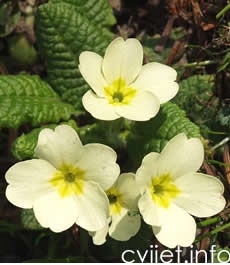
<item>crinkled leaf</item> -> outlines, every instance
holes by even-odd
[[[58,96],[47,83],[41,80],[38,76],[20,75],[15,76],[11,75],[6,75],[4,76],[0,76],[0,127],[5,127],[16,128],[25,123],[30,123],[34,126],[39,125],[42,123],[58,122],[61,120],[68,120],[72,114],[77,114],[73,107],[70,105],[62,102]]]
[[[225,127],[230,128],[230,106],[226,104],[227,105],[223,105],[221,109],[219,111],[217,115],[217,120],[220,124],[222,126],[227,126]]]
[[[219,99],[214,95],[214,75],[194,75],[180,82],[180,87],[179,91],[177,95],[173,101],[178,104],[181,108],[185,110],[188,116],[195,122],[200,125],[205,125],[209,126],[215,118],[216,112],[217,107],[219,103]]]
[[[8,35],[14,30],[18,23],[20,18],[20,14],[19,10],[15,8],[12,2],[9,1],[5,3],[0,3],[0,37],[4,37]]]
[[[225,263],[223,264],[229,263],[230,259],[230,248],[224,247],[226,248],[221,248],[219,247],[214,254],[213,261],[211,262],[216,263]]]
[[[26,134],[24,134],[24,133],[15,140],[12,146],[12,152],[15,158],[19,159],[17,160],[22,160],[35,157],[34,156],[34,150],[37,144],[38,136],[41,130],[45,128],[49,128],[53,129],[58,125],[56,124],[49,124],[51,125],[43,126],[40,128],[33,129],[32,131]],[[75,121],[71,120],[62,124],[66,124],[76,129],[76,125]]]
[[[143,157],[148,153],[153,151],[156,152],[160,152],[168,141],[176,135],[180,133],[185,133],[189,137],[200,137],[199,127],[190,121],[186,116],[185,112],[179,108],[176,104],[169,102],[162,105],[158,115],[154,118],[146,122],[136,123],[132,126],[131,131],[127,138],[127,145],[129,156],[135,162],[135,166],[139,166]]]
[[[34,214],[33,209],[22,209],[21,212],[21,221],[24,228],[31,230],[40,230],[45,229],[42,227],[41,226],[36,219],[36,218]]]
[[[102,26],[110,26],[115,24],[116,23],[116,19],[113,15],[112,9],[109,3],[109,1],[105,0],[84,0],[86,1],[78,0],[52,0],[49,2],[56,3],[64,3],[69,5],[73,8],[79,13],[83,14],[85,16],[90,20],[93,20],[94,24],[99,24]]]
[[[93,124],[82,127],[78,129],[78,132],[84,144],[95,142],[103,143],[112,147],[115,149],[120,148],[124,146],[124,140],[122,136],[123,132],[123,122],[122,118],[117,120],[111,121],[97,121],[97,123],[93,123]]]
[[[89,88],[85,81],[82,77],[78,69],[79,60],[78,59],[81,52],[86,50],[95,52],[102,54],[108,44],[111,40],[113,35],[100,23],[94,19],[88,19],[88,15],[83,12],[79,9],[70,4],[66,4],[65,2],[74,2],[72,1],[53,1],[53,2],[40,6],[39,10],[38,10],[36,23],[38,44],[41,52],[47,63],[48,81],[52,86],[60,95],[62,99],[72,104],[79,109],[83,108],[81,100],[83,95]],[[98,2],[100,5],[101,1]]]

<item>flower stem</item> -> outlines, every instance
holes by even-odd
[[[221,215],[215,217],[209,218],[205,220],[198,223],[197,225],[199,228],[203,228],[213,224],[219,223],[217,222],[222,221],[226,220],[224,221],[226,221],[230,219],[230,215],[229,211],[225,212],[226,211],[223,211],[224,217],[225,215],[224,219],[220,216]]]
[[[208,130],[206,131],[210,134],[219,135],[228,135],[228,132],[222,132],[210,130]]]
[[[105,132],[106,143],[107,143],[112,147],[116,149],[124,146],[124,141],[121,137],[121,133],[124,127],[124,120],[123,118],[119,118],[119,119],[113,121],[107,122],[109,121],[101,121],[100,123],[102,128],[104,128]]]
[[[214,164],[226,167],[230,167],[230,164],[229,164],[222,162],[214,160],[206,160],[207,163]]]
[[[180,66],[176,66],[175,68],[185,67],[189,68],[187,67],[193,67],[204,66],[212,64],[216,64],[218,62],[214,60],[205,60],[207,61],[198,62],[194,62],[185,64]]]
[[[230,8],[230,3],[227,5],[219,12],[218,13],[216,16],[216,19],[218,19],[226,13]]]
[[[222,220],[220,216],[218,216],[216,217],[210,218],[205,220],[198,223],[197,225],[199,228],[203,228],[211,225],[217,223]]]
[[[226,137],[214,146],[211,148],[211,152],[213,149],[213,151],[218,148],[222,146],[230,140],[230,137]]]
[[[197,242],[203,239],[204,238],[209,237],[218,233],[230,227],[230,222],[228,223],[216,228],[216,229],[213,230],[208,233],[206,233],[202,235],[197,236],[196,240],[194,241]]]

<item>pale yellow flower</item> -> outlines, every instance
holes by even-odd
[[[59,125],[54,131],[50,129],[44,129],[40,132],[35,153],[38,158],[17,163],[6,172],[6,179],[9,184],[6,190],[6,198],[13,204],[19,207],[27,209],[33,208],[35,216],[41,226],[49,228],[55,232],[60,232],[69,228],[75,223],[87,230],[97,230],[102,228],[106,225],[109,214],[109,202],[104,190],[110,188],[116,180],[120,172],[118,164],[116,164],[116,154],[110,147],[100,144],[88,144],[83,146],[75,130],[66,125]]]
[[[204,155],[203,145],[198,138],[187,139],[186,134],[179,134],[169,141],[161,153],[150,153],[144,157],[141,165],[136,174],[136,180],[141,193],[141,197],[138,203],[139,209],[145,222],[152,226],[153,232],[158,240],[166,246],[172,248],[178,245],[186,247],[192,244],[195,238],[196,228],[196,223],[194,219],[191,215],[198,217],[208,217],[216,214],[224,208],[225,204],[225,200],[222,195],[224,191],[223,184],[215,177],[205,174],[196,172],[201,166],[203,161]]]
[[[114,120],[123,117],[132,120],[141,121],[148,120],[153,117],[158,113],[161,104],[166,102],[173,98],[178,91],[178,84],[175,82],[177,74],[173,68],[159,63],[149,63],[142,66],[143,60],[143,49],[140,43],[137,39],[131,38],[124,41],[120,36],[110,43],[106,50],[104,58],[93,52],[86,51],[81,53],[79,60],[79,70],[86,81],[92,89],[84,95],[82,101],[85,108],[93,116],[98,119],[105,120]]]
[[[110,217],[108,218],[108,222],[105,227],[95,232],[90,233],[93,238],[94,244],[101,245],[106,241],[106,237],[108,233],[113,239],[121,241],[127,241],[139,231],[141,225],[141,221],[140,216],[137,212],[137,203],[139,196],[139,192],[135,180],[135,175],[131,173],[124,173],[119,176],[117,180],[111,188],[106,191],[109,200],[110,206]]]

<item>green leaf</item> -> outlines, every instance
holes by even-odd
[[[15,76],[11,75],[4,76],[0,76],[0,127],[5,127],[16,128],[25,123],[31,123],[33,127],[42,123],[57,122],[61,120],[68,120],[72,114],[77,114],[73,107],[70,105],[62,102],[58,96],[47,83],[41,80],[38,76],[20,75]]]
[[[214,75],[194,75],[180,82],[180,87],[179,91],[177,95],[173,101],[178,104],[181,108],[185,110],[189,117],[196,123],[200,125],[205,125],[209,126],[215,118],[216,112],[217,107],[219,103],[219,99],[214,95]]]
[[[171,50],[171,44],[169,47],[165,47],[163,51],[162,52],[158,52],[154,50],[155,48],[159,43],[160,39],[160,35],[156,35],[158,34],[155,35],[151,37],[147,36],[144,36],[144,37],[141,42],[142,42],[144,48],[144,52],[145,60],[148,62],[157,62],[164,63],[166,60]]]
[[[43,126],[40,128],[33,129],[32,131],[27,134],[24,134],[24,133],[15,140],[12,146],[12,152],[15,158],[19,159],[17,160],[22,160],[35,157],[34,156],[34,150],[37,144],[38,136],[41,130],[45,128],[55,129],[54,128],[58,125],[56,124],[49,124],[51,125]],[[62,124],[66,124],[70,126],[75,129],[77,129],[75,121],[71,120],[67,122],[63,122]]]
[[[225,127],[230,128],[230,109],[229,105],[225,104],[227,105],[223,105],[221,109],[219,111],[217,115],[217,120],[220,124],[222,126],[227,126]]]
[[[200,137],[199,127],[190,121],[186,116],[185,112],[179,108],[176,104],[169,102],[162,105],[158,115],[154,118],[146,122],[136,123],[132,126],[131,131],[127,138],[127,145],[129,156],[135,163],[136,167],[140,165],[141,161],[146,154],[150,152],[160,152],[169,140],[175,136],[180,133],[185,133],[189,137]]]
[[[96,123],[82,127],[79,128],[78,132],[84,144],[95,142],[104,143],[102,144],[108,145],[115,149],[121,148],[125,145],[124,140],[122,136],[123,130],[123,124],[124,120],[122,119],[116,119],[118,120],[110,121],[97,121]]]
[[[215,263],[229,263],[230,257],[230,248],[224,247],[226,248],[220,248],[220,246],[214,254],[214,258],[212,262]]]
[[[10,38],[8,38],[8,49],[14,65],[19,66],[26,68],[33,65],[37,62],[38,57],[36,49],[34,47],[24,34],[20,34],[20,35],[13,36]]]
[[[17,5],[13,5],[13,3],[9,1],[5,3],[0,3],[0,37],[4,37],[10,34],[16,27],[20,19],[20,12],[17,7],[15,8]]]
[[[48,81],[52,86],[61,96],[63,100],[72,104],[78,109],[82,109],[82,104],[81,99],[83,95],[89,88],[85,81],[82,77],[78,69],[79,59],[78,61],[79,56],[82,51],[93,51],[97,53],[102,54],[108,44],[111,40],[113,35],[103,26],[103,18],[100,23],[96,20],[96,17],[89,20],[88,16],[88,12],[84,13],[85,4],[83,4],[76,8],[77,5],[66,4],[65,2],[71,3],[75,1],[54,1],[47,4],[41,5],[37,13],[36,23],[38,44],[39,48],[47,63]],[[97,3],[100,7],[101,0]],[[89,6],[90,1],[86,1]],[[83,8],[81,12],[81,7]]]
[[[109,1],[105,0],[84,0],[86,1],[78,0],[51,0],[50,2],[55,3],[64,3],[72,6],[70,8],[74,8],[76,12],[80,13],[87,17],[89,20],[93,20],[95,25],[98,23],[102,26],[111,26],[115,24],[116,20],[113,14],[112,9],[109,3]]]
[[[21,221],[24,228],[31,230],[40,230],[45,229],[42,227],[41,226],[36,219],[36,218],[34,214],[33,209],[22,209],[21,212]]]

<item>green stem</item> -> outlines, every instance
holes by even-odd
[[[122,138],[121,137],[121,131],[123,130],[125,121],[123,118],[119,118],[119,119],[113,121],[107,122],[109,121],[101,122],[102,126],[106,132],[105,136],[107,141],[111,147],[116,148],[114,149],[121,148],[124,146],[124,142]]]
[[[230,133],[224,132],[215,131],[211,130],[207,130],[207,131],[209,134],[220,135],[227,135]]]
[[[210,225],[215,224],[222,220],[223,219],[219,216],[215,216],[217,217],[213,217],[205,220],[198,223],[197,226],[200,228],[206,227]],[[226,217],[226,218],[230,219],[230,215],[229,213]]]
[[[210,151],[213,151],[218,148],[222,146],[227,143],[230,139],[230,137],[226,137],[214,146],[212,147]]]
[[[197,226],[200,228],[206,227],[210,225],[214,224],[220,221],[221,219],[221,217],[219,216],[211,218],[205,220],[198,223]]]
[[[195,62],[189,63],[179,66],[175,66],[175,68],[185,67],[189,68],[187,67],[190,67],[204,66],[212,64],[216,64],[218,62],[214,60],[207,60],[205,61],[199,62]]]
[[[218,19],[224,15],[230,8],[230,3],[226,6],[219,12],[218,13],[216,16],[216,19]]]
[[[219,227],[218,227],[215,229],[205,234],[197,236],[196,240],[194,241],[197,242],[203,239],[204,238],[209,237],[218,233],[230,227],[230,223],[228,223],[223,225]]]
[[[229,164],[222,162],[214,160],[205,160],[206,162],[211,164],[215,164],[226,167],[230,167],[230,164]]]

